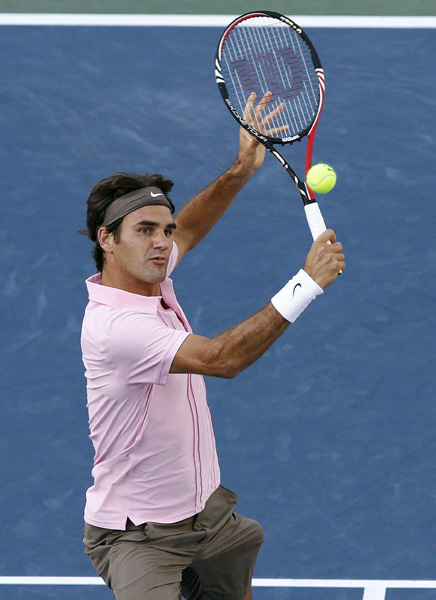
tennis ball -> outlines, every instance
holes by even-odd
[[[312,190],[317,193],[326,193],[333,189],[336,183],[337,176],[333,168],[326,164],[321,163],[313,166],[308,171],[306,179],[307,183]]]

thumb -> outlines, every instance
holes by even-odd
[[[319,235],[316,239],[315,242],[320,243],[324,243],[326,244],[330,242],[331,243],[335,243],[337,238],[335,232],[331,229],[327,229]]]

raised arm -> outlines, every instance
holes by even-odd
[[[176,218],[177,230],[174,238],[179,248],[179,262],[187,252],[197,245],[213,227],[223,215],[241,190],[256,170],[262,165],[265,154],[265,148],[251,135],[241,128],[239,134],[239,150],[237,158],[230,168],[214,181],[188,201],[182,208]],[[282,110],[281,105],[268,113],[266,110],[272,94],[268,91],[256,106],[256,97],[254,93],[249,96],[243,117],[249,122],[257,122],[256,126],[272,132],[281,130],[284,128],[271,128],[275,118]]]

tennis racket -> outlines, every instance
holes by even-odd
[[[306,173],[311,168],[312,152],[315,134],[325,97],[325,83],[324,74],[318,54],[307,35],[297,24],[287,17],[275,12],[257,11],[238,16],[224,31],[218,43],[215,60],[215,71],[216,81],[224,101],[230,112],[240,125],[264,145],[282,165],[293,180],[300,192],[312,238],[316,239],[326,228],[324,220],[314,194],[305,181],[301,180],[292,168],[274,146],[294,143],[307,136],[308,140],[306,152]],[[247,99],[254,92],[258,101],[264,97],[266,92],[273,93],[267,107],[280,113],[274,119],[275,137],[261,131],[262,127],[255,122],[248,123],[244,116]]]

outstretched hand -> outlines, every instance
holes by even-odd
[[[256,93],[252,92],[249,96],[244,111],[243,116],[245,121],[259,132],[272,136],[277,135],[287,130],[289,126],[271,126],[276,118],[284,109],[284,104],[280,104],[270,112],[266,112],[267,107],[272,97],[272,92],[268,91],[256,105]],[[265,148],[256,138],[241,127],[239,137],[239,152],[237,160],[243,170],[251,174],[262,165],[265,155]]]

